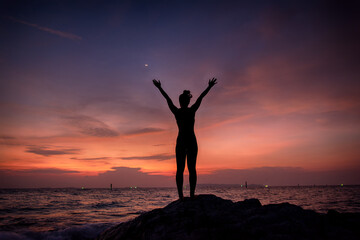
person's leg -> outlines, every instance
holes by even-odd
[[[179,146],[179,144],[177,144],[176,147],[176,161],[177,165],[176,180],[177,188],[180,201],[182,198],[183,200],[183,175],[185,167],[186,151],[184,147]]]
[[[198,150],[196,142],[194,143],[193,143],[191,147],[189,147],[187,154],[187,164],[189,172],[190,191],[190,197],[194,197],[195,195],[195,190],[197,181],[196,164],[197,154]]]

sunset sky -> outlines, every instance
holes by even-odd
[[[204,99],[197,113],[195,127],[199,148],[197,166],[199,183],[222,183],[241,184],[245,181],[256,184],[282,185],[313,184],[360,184],[360,4],[355,1],[244,1],[17,1],[0,2],[0,187],[107,187],[111,182],[115,187],[134,186],[175,186],[175,145],[177,133],[176,122],[164,99],[152,83],[153,78],[159,79],[164,89],[178,106],[178,97],[185,88],[191,90],[195,100],[207,86],[208,78],[217,77],[218,83]]]

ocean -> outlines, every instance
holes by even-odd
[[[102,189],[53,188],[45,189],[0,189],[0,239],[31,240],[93,239],[108,227],[134,218],[144,212],[157,208],[163,207],[177,199],[177,193],[176,188],[134,188]],[[360,212],[360,186],[306,186],[284,187],[251,187],[247,188],[239,186],[223,185],[208,185],[206,186],[198,186],[196,194],[214,194],[220,197],[234,201],[240,201],[251,198],[258,198],[263,205],[287,202],[300,206],[306,209],[311,209],[324,214],[331,209],[341,212]],[[184,189],[185,197],[188,190]]]

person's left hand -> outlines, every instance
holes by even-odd
[[[161,82],[158,80],[154,79],[153,82],[154,85],[158,88],[162,87],[161,86]]]
[[[218,80],[215,78],[213,78],[209,80],[208,84],[211,88],[212,87],[217,83],[216,81]]]

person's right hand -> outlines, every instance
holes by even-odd
[[[153,79],[153,84],[158,88],[162,87],[161,86],[161,82],[159,80]]]
[[[218,80],[215,78],[213,78],[209,80],[208,84],[211,88],[212,87],[217,83],[216,81]]]

